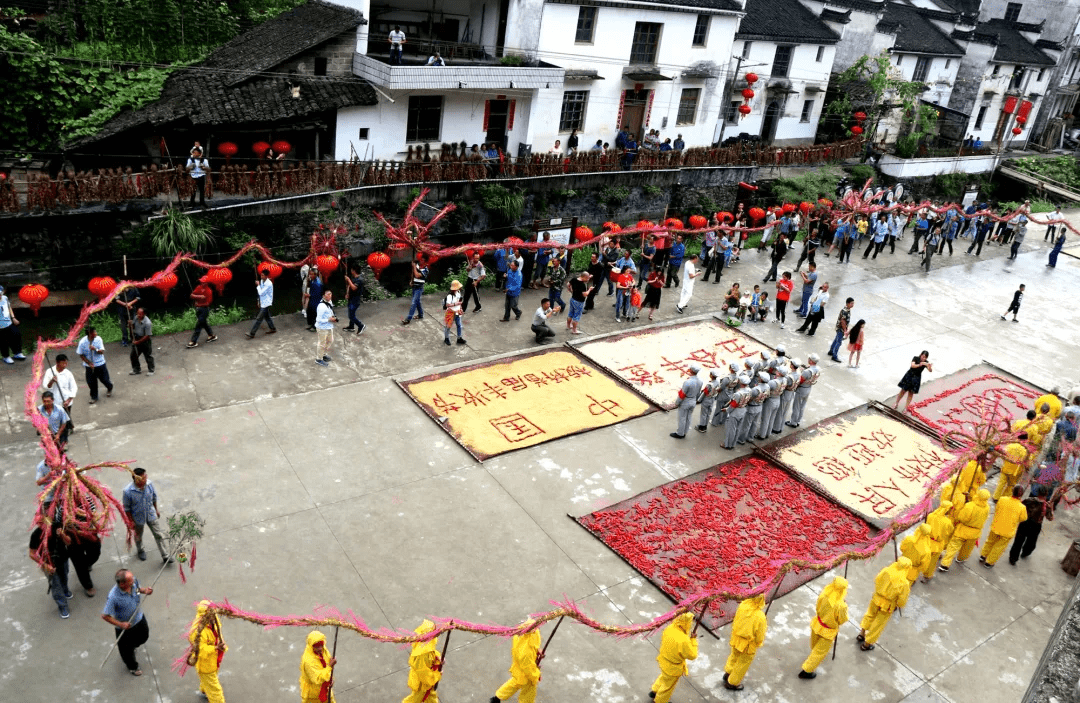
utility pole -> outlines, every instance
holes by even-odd
[[[739,55],[737,58],[736,68],[732,76],[730,86],[725,92],[721,108],[721,129],[717,145],[718,146],[722,145],[726,128],[727,118],[727,113],[731,101],[730,98],[734,89],[734,85],[740,73],[743,56]]]

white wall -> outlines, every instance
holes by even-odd
[[[998,76],[992,76],[992,66],[988,66],[978,93],[979,97],[972,109],[970,121],[965,135],[973,135],[989,145],[993,137],[1006,97],[1005,92],[1008,87],[1015,67],[1001,64]],[[1043,81],[1037,80],[1038,70],[1029,70],[1025,83],[1021,87],[1024,99],[1031,100],[1030,95],[1035,94],[1041,96],[1035,101],[1020,135],[1013,135],[1010,130],[1016,125],[1012,121],[1016,113],[1009,117],[1009,123],[1003,135],[1003,143],[1021,145],[1031,137],[1031,130],[1043,102],[1042,96],[1046,93],[1052,72],[1049,66],[1043,73]],[[988,106],[981,128],[975,129],[975,123],[981,105]],[[992,91],[996,94],[988,100],[981,97],[988,91]]]
[[[895,35],[877,34],[875,29],[881,13],[852,10],[848,24],[826,23],[841,35],[841,41],[837,44],[834,70],[843,71],[864,55],[875,56],[883,50],[891,47],[895,40]],[[803,0],[803,4],[819,16],[825,4],[817,0]],[[833,5],[832,9],[847,9]]]
[[[986,173],[994,170],[997,156],[993,155],[980,156],[901,159],[886,153],[880,160],[878,166],[883,173],[895,178],[908,178],[923,177],[956,173]]]
[[[931,63],[923,82],[930,86],[929,90],[921,95],[921,99],[927,102],[936,103],[943,106],[947,106],[951,96],[952,88],[955,83],[962,57],[931,57]],[[896,52],[891,60],[893,65],[900,73],[907,82],[913,80],[915,69],[920,57],[916,55]]]

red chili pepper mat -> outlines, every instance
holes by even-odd
[[[980,366],[957,373],[928,385],[926,390],[935,393],[910,404],[908,410],[912,416],[939,432],[969,430],[973,425],[986,421],[982,416],[998,403],[993,419],[1023,419],[1028,409],[1032,409],[1034,400],[1042,396],[1043,392],[1031,386],[993,372],[986,372],[987,366]],[[972,378],[972,372],[979,373]]]
[[[774,577],[782,563],[793,557],[824,561],[863,546],[877,530],[811,489],[771,462],[757,457],[745,457],[658,487],[628,500],[575,519],[675,602],[706,591],[725,589],[750,589]],[[702,623],[711,630],[731,621],[738,603],[716,601],[711,606]],[[819,576],[821,571],[807,569],[790,571],[781,582],[778,595],[782,595]]]

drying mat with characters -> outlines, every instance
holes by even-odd
[[[989,412],[995,419],[1024,419],[1028,410],[1034,409],[1036,399],[1044,395],[1044,391],[990,364],[985,363],[924,383],[915,401],[908,406],[908,411],[914,418],[937,432],[945,432],[967,430],[983,420],[982,415]]]
[[[652,412],[654,408],[637,395],[571,350],[566,348],[559,350],[544,350],[475,364],[411,380],[397,381],[400,387],[474,457],[480,461],[500,454],[616,423]]]
[[[822,562],[863,546],[877,530],[818,493],[763,456],[748,456],[707,469],[684,479],[668,483],[611,506],[574,519],[675,602],[709,591],[753,589],[775,577],[781,564],[793,558]],[[732,620],[738,602],[717,600],[710,605],[702,624],[711,630]],[[783,595],[823,573],[809,568],[791,570],[785,575],[775,596]]]
[[[701,377],[707,380],[707,371],[717,368],[723,376],[728,374],[727,363],[735,362],[742,366],[743,360],[749,357],[757,358],[761,351],[772,353],[770,348],[714,318],[662,325],[613,335],[595,340],[574,344],[574,348],[665,410],[670,410],[677,406],[679,391],[686,377],[689,366],[696,363],[704,370]]]
[[[850,510],[880,528],[924,498],[927,485],[953,456],[941,446],[940,441],[921,431],[916,424],[876,403],[860,406],[822,421],[806,429],[758,449]]]

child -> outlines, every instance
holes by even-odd
[[[865,320],[860,319],[851,329],[848,335],[849,339],[849,368],[858,368],[861,357],[861,351],[863,347],[864,339],[864,332]],[[851,363],[853,358],[855,362],[854,365]]]
[[[738,310],[735,316],[740,321],[744,321],[749,307],[752,301],[752,297],[750,293],[748,293],[743,296],[739,302]]]
[[[751,320],[757,322],[765,322],[770,311],[770,307],[768,301],[768,292],[761,292],[757,305],[752,307],[751,312]]]
[[[635,285],[630,292],[630,321],[636,321],[642,306],[642,297],[641,292]]]
[[[941,225],[939,224],[934,226],[929,237],[927,237],[924,246],[924,257],[922,265],[929,273],[931,266],[931,260],[941,240]]]
[[[1007,313],[1013,313],[1012,322],[1018,322],[1017,317],[1020,305],[1025,289],[1025,285],[1021,284],[1015,292],[1011,303],[1005,314],[1001,315],[1001,319],[1005,321]]]

